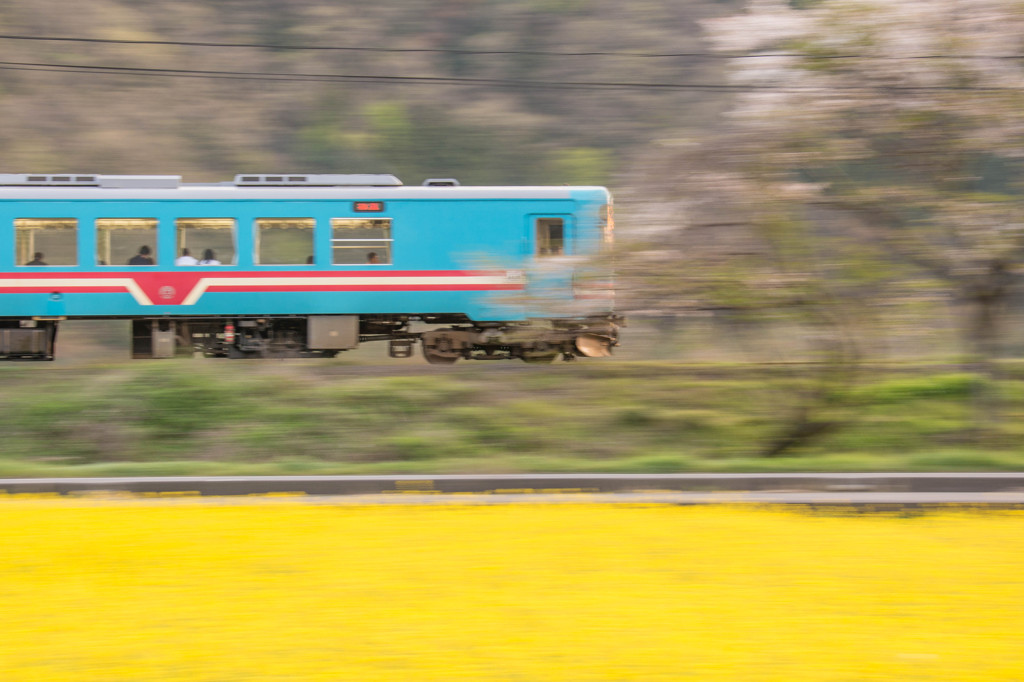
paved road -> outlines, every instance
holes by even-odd
[[[190,477],[0,479],[0,490],[10,494],[48,494],[77,495],[107,492],[158,495],[236,496],[278,494],[299,494],[349,503],[461,503],[489,504],[523,502],[652,502],[682,504],[742,503],[860,506],[891,506],[956,504],[1024,507],[1024,472],[993,473],[717,474],[556,474],[395,476]]]

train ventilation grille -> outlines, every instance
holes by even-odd
[[[324,187],[355,186],[364,187],[368,186],[381,187],[401,186],[403,184],[395,175],[385,174],[293,174],[243,174],[235,176],[234,185],[239,186],[289,186]]]
[[[35,186],[126,188],[168,188],[179,187],[181,180],[181,175],[106,175],[84,174],[0,174],[0,186]]]

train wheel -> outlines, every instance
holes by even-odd
[[[425,353],[424,356],[426,360],[429,364],[453,364],[457,361],[458,357],[439,356]]]
[[[453,337],[461,332],[457,329],[442,330],[425,334],[421,337],[421,345],[424,357],[429,364],[454,364],[460,356],[459,345]]]
[[[431,352],[424,348],[423,353],[424,357],[429,364],[453,364],[458,360],[458,356],[440,355]]]

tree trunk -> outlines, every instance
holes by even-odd
[[[821,335],[823,364],[816,366],[818,372],[813,386],[808,390],[787,423],[759,454],[763,457],[776,457],[808,444],[842,427],[844,423],[837,413],[842,408],[846,397],[860,370],[860,354],[853,340],[846,334],[843,323],[830,311],[825,309],[825,305],[838,303],[829,297],[823,305],[814,305],[805,310],[805,314],[813,321],[812,329],[825,330]]]
[[[975,442],[989,442],[996,438],[999,427],[1002,423],[1004,407],[999,385],[1000,369],[997,361],[1000,347],[1000,311],[1009,292],[1001,287],[986,287],[986,291],[977,293],[970,302],[972,308],[966,331],[970,356],[967,368],[978,377],[971,394],[972,429]]]

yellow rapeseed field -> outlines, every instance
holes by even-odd
[[[491,681],[694,680],[707,681],[1024,680],[1024,513],[947,510],[912,516],[854,513],[835,515],[764,508],[586,504],[356,506],[295,499],[221,500],[0,498],[0,681],[39,681],[458,680]]]

